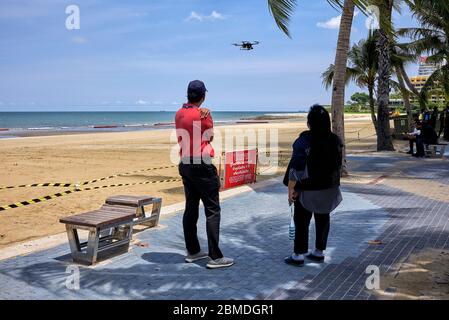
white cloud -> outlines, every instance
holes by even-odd
[[[83,44],[87,42],[87,39],[83,37],[75,36],[76,37],[72,37],[71,40],[74,43],[79,44]]]
[[[340,16],[333,17],[330,19],[324,22],[319,22],[315,25],[317,25],[317,27],[328,29],[339,29],[342,15],[338,15]],[[357,10],[354,14],[354,16],[357,16],[359,12]]]
[[[340,25],[341,17],[341,15],[334,17],[325,22],[319,22],[317,23],[317,27],[328,29],[338,29]]]
[[[149,101],[144,101],[146,100],[139,99],[139,100],[135,102],[135,104],[140,105],[146,105],[150,103]]]
[[[218,11],[213,11],[209,17],[211,19],[220,19],[218,20],[222,19],[220,20],[226,19],[226,17],[220,13],[216,12]]]
[[[189,21],[196,20],[201,22],[205,21],[224,20],[228,18],[228,17],[214,10],[210,15],[203,15],[198,13],[194,11],[192,11],[189,17],[184,20]]]
[[[150,101],[146,100],[140,99],[134,103],[137,105],[144,106],[159,106],[164,104],[164,102],[160,101]]]

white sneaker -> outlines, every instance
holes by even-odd
[[[199,253],[192,255],[188,254],[185,259],[185,262],[190,263],[207,258],[208,258],[208,254],[204,252],[199,252]]]
[[[207,268],[213,269],[220,268],[229,267],[233,265],[234,264],[234,260],[230,258],[227,258],[224,257],[209,261],[207,264]]]

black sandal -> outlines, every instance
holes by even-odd
[[[284,260],[285,263],[291,265],[298,267],[300,267],[304,266],[304,260],[297,260],[293,259],[290,255],[288,258],[287,256]]]
[[[324,262],[325,257],[323,256],[318,256],[314,255],[311,253],[307,255],[306,254],[306,258],[313,261],[318,262]]]

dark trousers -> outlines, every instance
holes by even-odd
[[[413,138],[409,138],[409,144],[410,150],[413,154],[414,148],[414,143],[416,142],[416,138],[414,136]]]
[[[421,156],[425,156],[425,144],[433,144],[437,143],[437,141],[423,138],[424,137],[418,136],[416,141],[417,151],[417,155]]]
[[[294,205],[295,236],[294,247],[294,253],[299,254],[304,254],[308,252],[309,230],[310,221],[313,213],[306,209],[301,205],[300,201],[296,201]],[[327,242],[330,226],[330,214],[318,214],[314,214],[316,233],[316,238],[315,245],[316,249],[324,251],[326,248]]]
[[[417,155],[422,156],[426,155],[425,154],[424,147],[424,139],[419,136],[418,135],[416,142],[417,151]]]
[[[216,167],[211,164],[202,163],[198,164],[189,164],[179,163],[179,172],[182,177],[184,187],[186,202],[185,210],[183,218],[183,226],[186,248],[189,254],[198,254],[201,250],[197,235],[197,223],[199,216],[199,202],[202,201],[204,206],[206,218],[206,229],[208,241],[209,257],[214,260],[223,257],[221,250],[219,248],[219,234],[221,211],[219,200],[220,181],[218,176]]]

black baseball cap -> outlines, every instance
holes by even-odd
[[[205,86],[204,82],[203,82],[199,80],[194,80],[189,83],[187,92],[188,96],[193,96],[200,97],[202,96],[208,91]]]

